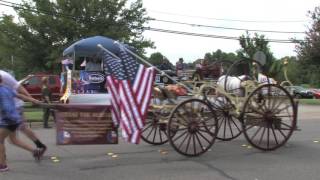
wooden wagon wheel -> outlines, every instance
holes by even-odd
[[[217,135],[217,139],[225,141],[229,141],[236,138],[242,133],[242,129],[241,122],[235,116],[232,112],[235,112],[235,107],[232,103],[230,99],[225,96],[221,94],[217,96],[213,99],[208,100],[215,111],[218,122],[218,128],[219,130]]]
[[[168,124],[168,132],[169,142],[177,152],[186,156],[197,156],[206,152],[213,144],[216,138],[217,131],[218,131],[216,118],[215,113],[208,103],[202,100],[198,99],[189,99],[182,102],[174,108],[175,109],[171,112]]]
[[[241,117],[243,130],[245,136],[249,143],[253,146],[259,149],[267,151],[274,150],[280,147],[286,143],[292,134],[296,127],[297,111],[292,97],[287,90],[282,87],[278,85],[270,84],[260,86],[251,93],[248,97],[244,105]]]
[[[141,138],[146,142],[153,145],[161,145],[166,143],[167,141],[168,143],[167,130],[167,124],[163,122],[160,121],[161,113],[162,112],[156,111],[149,111],[147,115],[146,122],[141,134]],[[161,100],[155,98],[152,100],[152,104],[161,105]]]
[[[216,115],[218,122],[218,128],[219,130],[217,135],[217,139],[224,141],[229,141],[236,138],[241,134],[242,130],[241,122],[237,119],[234,114],[231,113],[236,112],[234,104],[233,104],[229,98],[222,94],[216,91],[215,87],[211,86],[203,88],[202,93],[205,101],[209,103],[216,113]]]

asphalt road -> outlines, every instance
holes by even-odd
[[[216,142],[210,151],[199,157],[193,158],[188,158],[181,155],[174,151],[172,147],[168,144],[160,146],[153,146],[143,143],[136,145],[129,144],[122,141],[117,145],[59,146],[55,145],[55,129],[48,129],[36,128],[35,131],[48,146],[49,148],[44,158],[40,163],[36,163],[29,153],[10,145],[7,146],[7,154],[9,162],[10,171],[5,173],[0,173],[0,180],[55,180],[72,179],[76,180],[99,179],[117,180],[121,179],[138,180],[196,180],[279,180],[316,180],[320,179],[320,144],[320,122],[320,106],[300,106],[298,126],[302,131],[296,131],[286,145],[275,151],[271,152],[263,152],[253,148],[248,148],[244,146],[247,142],[242,135],[233,141],[227,142]],[[58,162],[54,162],[50,157],[57,157]],[[113,157],[107,153],[113,153],[118,157]]]

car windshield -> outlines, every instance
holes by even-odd
[[[304,91],[308,90],[300,86],[297,86],[293,88],[297,89],[296,90],[300,91]]]

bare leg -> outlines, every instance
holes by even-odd
[[[34,149],[33,147],[26,143],[22,141],[18,138],[17,137],[17,133],[15,132],[13,132],[9,134],[9,138],[12,144],[13,144],[30,152],[33,153]]]
[[[21,124],[20,131],[22,132],[30,139],[33,141],[39,140],[38,139],[35,133],[28,127],[24,124],[22,126]]]
[[[5,148],[5,138],[9,135],[10,131],[6,129],[2,128],[0,128],[0,164],[2,165],[6,165],[6,159],[5,155],[6,157]]]
[[[22,118],[22,122],[19,127],[19,130],[24,133],[27,137],[33,141],[37,147],[37,148],[41,148],[43,150],[43,154],[46,150],[46,147],[39,139],[36,135],[26,124],[24,115],[23,111],[24,112],[23,108],[19,107],[21,108],[16,109],[19,111]]]

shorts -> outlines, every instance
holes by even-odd
[[[21,121],[19,125],[19,130],[21,130],[27,127],[25,121],[24,115],[24,111],[23,107],[17,107],[17,109],[20,115],[21,119]]]
[[[20,125],[21,124],[14,124],[12,125],[0,125],[0,128],[8,129],[9,131],[14,132],[15,132]]]

